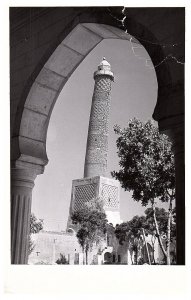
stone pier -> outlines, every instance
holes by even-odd
[[[36,171],[33,169],[29,169],[13,168],[11,171],[11,264],[27,264],[28,258],[28,246],[29,238],[30,222],[31,206],[32,196],[32,192],[34,185],[34,181],[37,175]]]

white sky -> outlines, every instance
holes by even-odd
[[[49,162],[43,175],[37,177],[33,194],[32,211],[40,218],[44,218],[44,229],[51,230],[65,230],[68,217],[71,192],[72,180],[83,178],[83,172],[89,117],[94,85],[93,74],[104,55],[110,63],[115,77],[115,81],[112,86],[110,120],[109,148],[108,169],[108,175],[110,178],[110,171],[118,169],[118,160],[116,144],[116,136],[113,130],[113,126],[118,123],[123,129],[130,118],[136,117],[144,121],[151,119],[157,99],[157,81],[154,69],[145,65],[145,59],[141,59],[134,54],[132,50],[132,45],[129,41],[111,40],[105,40],[94,49],[79,66],[65,85],[55,105],[50,121],[47,138],[47,150]],[[130,219],[135,215],[142,214],[146,208],[140,204],[131,199],[131,193],[121,190],[120,203],[120,210],[121,218],[124,222]],[[143,48],[134,51],[142,57],[149,58],[147,51]]]

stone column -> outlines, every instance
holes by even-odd
[[[177,255],[177,264],[180,265],[184,265],[185,263],[185,171],[184,148],[184,126],[183,124],[178,127],[174,129],[171,129],[171,133],[170,135],[173,145],[173,150],[175,157],[175,165],[176,187],[176,220],[177,252],[176,257]]]
[[[176,229],[177,233],[176,242],[176,249],[177,265],[185,265],[185,178],[184,153],[184,69],[182,65],[178,64],[171,61],[167,63],[168,68],[173,76],[171,79],[172,82],[163,86],[164,85],[159,85],[158,90],[158,98],[153,117],[158,123],[160,132],[165,134],[169,136],[172,142],[173,146],[173,150],[175,158],[175,167],[176,189]],[[157,78],[159,83],[161,82],[162,72],[160,77],[158,73]],[[180,56],[184,57],[184,51],[180,53],[175,55],[177,58],[179,54]]]
[[[32,190],[34,186],[34,181],[37,175],[35,169],[31,169],[13,168],[11,171],[11,264],[27,264],[28,260],[28,244],[29,240],[30,218],[31,210]]]

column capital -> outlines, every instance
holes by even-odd
[[[21,168],[13,167],[11,170],[11,176],[12,188],[15,187],[19,187],[28,188],[32,190],[34,186],[34,182],[36,178],[39,173],[38,170],[31,168]]]

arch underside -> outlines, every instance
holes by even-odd
[[[140,44],[138,40],[134,39],[131,35],[127,34],[122,30],[112,26],[103,24],[87,23],[83,23],[77,25],[58,46],[43,67],[33,83],[25,102],[20,125],[19,136],[14,137],[12,142],[13,144],[14,152],[12,156],[12,160],[15,161],[15,166],[20,167],[25,166],[38,168],[40,173],[42,173],[45,166],[48,162],[46,151],[46,138],[49,121],[55,103],[61,91],[73,72],[84,59],[99,43],[105,39],[119,39],[129,41],[131,37],[131,42]]]
[[[158,84],[158,100],[152,117],[158,122],[160,131],[166,131],[184,122],[184,68],[181,62],[184,58],[184,23],[183,10],[179,9],[167,8],[163,10],[143,9],[134,9],[128,8],[128,14],[125,20],[125,25],[122,26],[122,9],[116,8],[114,13],[118,12],[119,16],[114,18],[109,9],[91,9],[79,9],[73,11],[73,19],[66,25],[63,18],[56,28],[55,36],[49,40],[42,50],[44,51],[42,57],[37,55],[34,61],[34,71],[30,75],[27,68],[22,69],[24,73],[20,71],[14,70],[15,66],[12,67],[13,75],[11,80],[13,99],[12,103],[13,113],[11,118],[12,124],[11,157],[13,167],[28,167],[36,168],[39,174],[43,172],[44,168],[48,161],[46,150],[46,138],[49,121],[55,103],[62,89],[71,75],[87,55],[104,39],[114,39],[129,40],[133,43],[141,44],[147,51],[155,68]],[[34,43],[36,46],[36,39],[41,40],[41,35],[32,37],[28,47]],[[12,53],[13,61],[17,60],[18,50],[13,48]],[[17,74],[21,76],[20,85],[15,85],[17,82]],[[33,56],[33,48],[29,54],[29,63]],[[62,9],[62,15],[68,9]],[[165,18],[168,13],[169,21]],[[79,10],[80,14],[74,15]],[[125,33],[125,27],[129,33]],[[53,13],[57,14],[60,9]],[[160,23],[165,19],[164,24]],[[163,43],[167,45],[163,48]],[[25,70],[27,75],[25,79]]]

